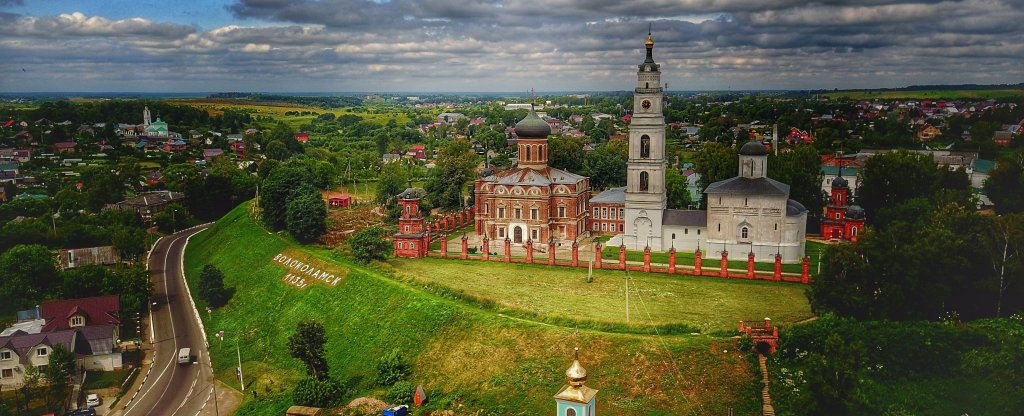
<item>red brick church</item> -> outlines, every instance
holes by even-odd
[[[821,223],[821,238],[828,240],[840,240],[857,241],[859,234],[863,232],[865,225],[865,213],[862,207],[855,205],[848,205],[850,189],[840,170],[839,176],[832,183],[831,194],[826,210],[826,214]]]
[[[408,188],[397,196],[398,203],[402,210],[398,225],[398,232],[393,235],[394,252],[396,257],[408,257],[412,258],[425,257],[429,249],[430,235],[424,225],[425,221],[419,209],[420,201],[425,192],[415,188]]]
[[[474,184],[475,194],[474,208],[475,230],[478,235],[485,235],[491,240],[510,240],[514,244],[524,244],[528,241],[539,243],[553,241],[572,241],[586,234],[586,218],[589,196],[589,178],[548,166],[548,136],[551,131],[549,124],[532,111],[514,127],[518,139],[518,162],[516,167],[478,179]]]

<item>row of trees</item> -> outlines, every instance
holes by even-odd
[[[827,312],[864,319],[938,319],[948,314],[955,314],[968,319],[1008,315],[1024,309],[1024,213],[993,216],[977,214],[965,173],[938,166],[930,156],[901,151],[877,155],[870,159],[863,170],[858,201],[867,211],[871,225],[856,243],[829,246],[823,253],[821,274],[812,285],[809,295],[812,307],[818,313]]]

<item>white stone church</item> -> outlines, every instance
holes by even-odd
[[[759,142],[748,142],[739,149],[739,176],[710,184],[704,192],[707,199],[707,211],[667,209],[665,181],[665,137],[666,125],[663,113],[664,98],[660,78],[660,67],[653,59],[654,40],[650,36],[646,42],[646,59],[639,67],[635,91],[633,116],[630,124],[626,190],[624,196],[624,232],[613,237],[607,244],[614,246],[623,244],[630,250],[642,250],[648,246],[654,251],[694,251],[700,248],[708,256],[718,256],[726,249],[732,258],[745,258],[748,252],[753,252],[757,258],[766,260],[781,253],[783,263],[798,263],[805,254],[807,210],[802,204],[789,198],[789,186],[767,177],[767,149]]]

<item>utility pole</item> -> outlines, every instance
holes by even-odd
[[[630,319],[629,314],[630,310],[629,305],[629,284],[628,267],[625,271],[625,275],[626,291],[625,295],[626,309],[626,320],[628,326]]]
[[[237,370],[239,379],[241,386],[241,391],[244,392],[245,390],[244,378],[240,358],[240,350],[239,343],[240,335],[236,340],[236,352],[238,361],[238,365]]]

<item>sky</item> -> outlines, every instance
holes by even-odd
[[[289,92],[478,92],[631,90],[649,28],[655,41],[654,55],[671,90],[843,89],[877,88],[927,84],[995,84],[1024,82],[1024,0],[825,0],[810,2],[794,0],[151,0],[0,0],[0,92],[209,92],[232,91]]]

